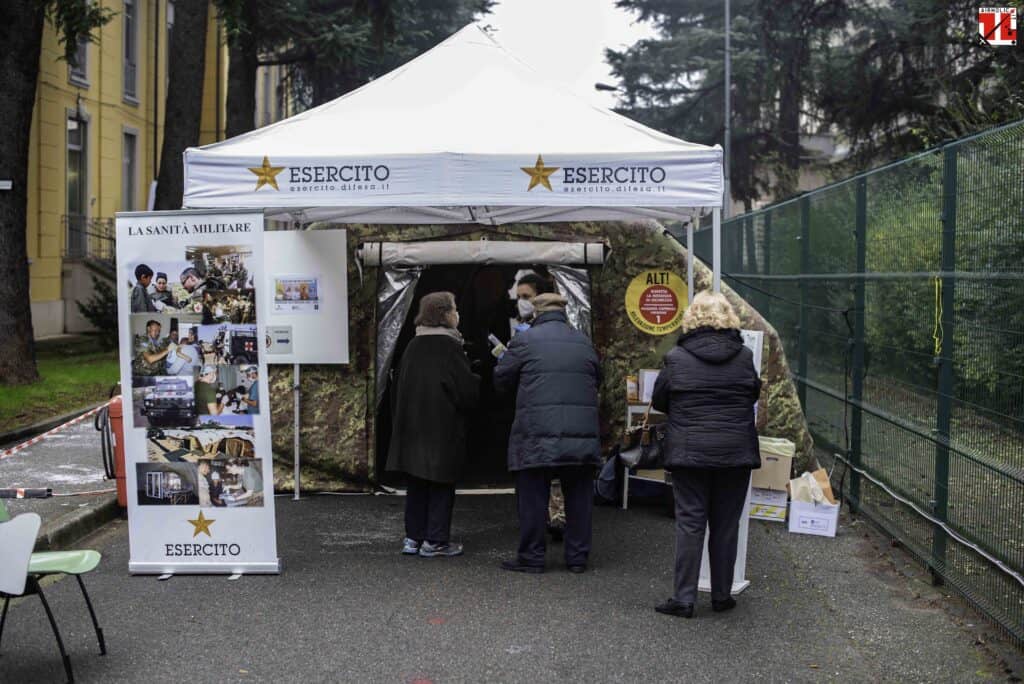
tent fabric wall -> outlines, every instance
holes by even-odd
[[[647,269],[669,269],[685,274],[685,249],[665,234],[662,226],[653,221],[622,224],[595,223],[520,225],[497,228],[471,227],[461,240],[572,240],[608,243],[611,256],[603,266],[590,267],[594,343],[602,359],[605,377],[601,391],[602,439],[606,449],[621,439],[625,412],[625,376],[641,368],[657,368],[678,335],[652,337],[635,329],[624,312],[625,289],[632,278]],[[354,268],[349,273],[350,311],[350,364],[346,366],[303,366],[301,380],[304,413],[300,416],[303,460],[302,487],[330,491],[363,490],[373,488],[376,400],[378,268],[368,268],[362,277]],[[762,434],[787,437],[797,444],[796,468],[805,468],[813,458],[811,442],[779,336],[755,310],[724,285],[723,291],[737,309],[744,328],[765,330],[764,381],[758,424]],[[293,403],[291,399],[291,368],[271,366],[271,404],[277,487],[289,489],[292,484]],[[452,228],[442,226],[348,226],[350,260],[359,244],[370,241],[404,241],[451,239]],[[710,289],[711,271],[700,261],[695,266],[696,289]]]

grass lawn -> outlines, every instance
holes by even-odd
[[[94,338],[84,336],[37,343],[37,365],[41,379],[33,385],[0,387],[0,432],[5,432],[97,403],[107,398],[113,384],[119,381],[118,352],[101,350]]]

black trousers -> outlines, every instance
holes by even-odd
[[[420,542],[427,541],[434,543],[447,543],[450,539],[450,530],[455,494],[455,484],[432,482],[407,475],[407,486],[405,516],[406,537]]]
[[[720,469],[687,468],[673,470],[672,475],[674,493],[676,526],[675,599],[678,603],[692,604],[696,602],[705,531],[709,530],[708,546],[710,567],[712,600],[721,601],[730,597],[737,551],[739,524],[742,516],[751,470],[746,468],[726,468]]]
[[[589,466],[563,466],[559,467],[526,469],[517,472],[516,486],[518,515],[520,526],[520,541],[518,549],[518,560],[521,564],[543,567],[545,563],[549,495],[551,481],[556,478],[560,481],[564,497],[566,521],[564,536],[565,561],[567,565],[586,565],[591,547],[594,469]]]

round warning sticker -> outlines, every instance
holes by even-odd
[[[688,295],[686,282],[671,271],[644,271],[635,277],[627,288],[625,300],[626,310],[631,321],[641,331],[654,335],[662,335],[675,331],[680,327],[683,313],[687,305]]]

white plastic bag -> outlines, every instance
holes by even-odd
[[[825,502],[827,499],[820,485],[811,473],[805,471],[801,476],[790,481],[790,495],[792,500],[805,503],[814,503],[819,504]]]

